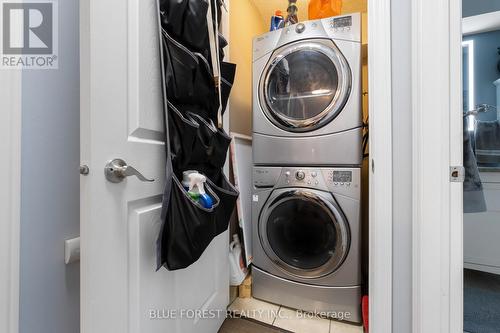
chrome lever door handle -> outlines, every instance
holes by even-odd
[[[128,165],[124,160],[118,158],[110,161],[106,164],[105,169],[105,175],[107,180],[113,183],[119,183],[123,181],[127,177],[132,176],[136,176],[140,181],[147,182],[153,182],[155,179],[150,179],[141,174],[138,170],[133,167]]]

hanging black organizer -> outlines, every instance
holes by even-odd
[[[163,196],[162,218],[162,226],[157,245],[157,263],[158,269],[163,266],[170,270],[183,269],[197,261],[214,238],[226,230],[239,193],[224,175],[222,169],[225,163],[231,139],[221,127],[220,120],[227,103],[234,78],[236,65],[223,62],[223,48],[228,44],[218,32],[218,18],[222,15],[223,0],[159,0],[162,53],[162,76],[163,82],[167,163],[165,188]],[[185,170],[196,170],[207,176],[206,191],[213,199],[215,205],[210,209],[205,208],[191,198],[181,184],[182,175]],[[214,34],[218,39],[219,52],[210,47],[214,44],[214,37],[210,43],[209,29],[213,29]],[[213,26],[208,25],[207,15],[210,7]],[[212,61],[212,54],[218,54],[216,61]],[[213,74],[219,72],[220,78]]]

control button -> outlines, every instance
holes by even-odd
[[[338,182],[335,182],[334,185],[337,186],[338,186]]]
[[[311,185],[311,181],[310,180],[306,182],[308,183],[306,184]]]
[[[319,185],[319,181],[315,181],[315,185]]]
[[[351,186],[351,183],[349,183],[345,184],[349,187]]]
[[[313,178],[317,177],[317,172],[313,171],[311,174],[311,175]]]
[[[312,28],[316,28],[317,27],[317,23],[312,23],[311,27],[312,25]]]
[[[298,23],[300,24],[297,24],[296,28],[296,32],[299,33],[300,33],[304,32],[305,28],[306,28],[304,24],[302,23]]]
[[[341,186],[345,185],[343,184],[345,183],[340,183]]]
[[[296,176],[295,174],[297,180],[304,180],[305,178],[305,172],[301,170],[300,170],[296,172]]]
[[[290,33],[290,29],[286,29],[285,33],[286,31],[286,34],[288,34]]]
[[[291,175],[290,171],[286,171],[285,174],[286,177],[289,177]]]

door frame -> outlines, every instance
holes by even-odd
[[[462,97],[462,34],[461,30],[462,18],[461,2],[453,0],[442,1],[437,4],[432,0],[412,1],[412,56],[413,170],[413,220],[413,290],[412,301],[413,333],[422,333],[438,331],[444,333],[463,333],[463,183],[450,181],[450,166],[463,166]],[[431,118],[429,110],[433,110]]]
[[[19,295],[20,273],[20,222],[21,200],[21,132],[22,124],[21,120],[22,110],[22,70],[3,70],[0,77],[0,126],[3,140],[0,144],[0,155],[2,159],[0,166],[0,214],[0,273],[0,322],[0,331],[17,333],[19,329]]]
[[[466,17],[462,20],[463,24],[462,29],[463,37],[465,38],[471,35],[495,31],[500,30],[500,11],[492,12]],[[464,269],[475,269],[495,274],[500,274],[500,268],[467,262],[464,251]],[[468,50],[473,54],[472,59],[469,55],[469,69],[474,57],[474,40],[462,41],[462,45],[472,49]],[[475,105],[475,103],[470,103],[470,105]],[[471,77],[471,73],[469,73],[469,78]],[[469,85],[469,94],[471,90]],[[468,100],[471,100],[470,96]]]
[[[392,138],[392,80],[390,74],[392,71],[391,14],[391,0],[368,0],[368,49],[369,107],[370,155],[369,166],[370,170],[369,209],[369,313],[370,332],[383,333],[392,332],[392,292],[393,284],[392,280],[393,250],[393,182],[392,161],[393,157]]]

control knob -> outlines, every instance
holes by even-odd
[[[305,172],[301,170],[297,171],[295,175],[297,180],[304,180],[305,178]]]
[[[296,32],[299,33],[299,34],[304,32],[306,27],[305,26],[303,23],[298,23],[300,24],[297,24],[296,28]]]

